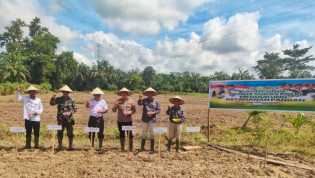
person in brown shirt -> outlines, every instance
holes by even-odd
[[[129,97],[129,95],[132,93],[126,88],[122,88],[122,89],[118,91],[117,95],[121,97],[116,100],[112,109],[113,112],[117,112],[117,123],[119,131],[120,137],[121,150],[124,151],[125,151],[125,137],[126,133],[122,129],[123,126],[132,126],[132,115],[136,112],[136,108],[134,103]],[[129,151],[132,151],[133,149],[133,135],[132,131],[130,131],[129,136]]]

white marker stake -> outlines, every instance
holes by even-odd
[[[15,134],[15,138],[16,136],[15,140],[16,152],[18,152],[18,140],[20,132],[22,134],[26,132],[25,128],[21,127],[10,127],[9,130],[11,133]]]
[[[84,132],[88,134],[92,133],[90,140],[91,148],[91,150],[94,146],[94,138],[93,134],[95,134],[100,132],[100,129],[96,127],[85,127],[84,130]]]
[[[192,134],[195,133],[200,133],[201,129],[200,127],[187,127],[185,131],[187,132],[185,133],[191,133],[190,136],[192,139]]]
[[[199,128],[201,127],[187,127],[186,130],[187,133],[199,133],[201,129]]]
[[[155,127],[157,128],[153,128],[153,131],[154,133],[159,135],[158,144],[158,145],[159,151],[158,149],[159,154],[159,158],[161,158],[161,136],[163,133],[167,133],[167,128],[163,127]]]
[[[62,130],[62,126],[60,125],[47,125],[47,130],[52,132],[53,136],[52,147],[52,153],[54,153],[55,147],[55,142],[56,138],[55,140],[56,134],[56,132],[60,130]]]
[[[129,140],[130,139],[130,135],[132,131],[135,131],[135,126],[122,126],[122,130],[127,132],[127,136]],[[128,160],[131,160],[130,147],[132,145],[129,145],[128,154]]]

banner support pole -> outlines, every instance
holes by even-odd
[[[208,143],[210,142],[210,110],[208,107],[207,120],[208,124],[207,122],[207,129],[208,127],[207,131],[207,135]]]

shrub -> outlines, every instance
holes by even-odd
[[[31,84],[27,83],[14,83],[6,82],[4,83],[0,83],[0,95],[9,95],[14,94],[17,88],[19,88],[23,91],[27,89],[27,87]],[[39,85],[34,85],[37,87],[42,90],[40,91],[42,92],[47,92],[51,90],[52,88],[52,86],[48,83],[43,83]]]

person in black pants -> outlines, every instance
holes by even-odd
[[[40,122],[35,121],[25,120],[26,137],[26,143],[25,147],[26,149],[30,149],[31,148],[31,144],[32,130],[34,134],[34,148],[39,148],[39,144],[40,128]]]
[[[31,143],[32,131],[34,131],[34,136],[35,148],[39,148],[39,144],[40,126],[40,115],[43,111],[43,106],[41,100],[37,97],[36,96],[39,91],[40,90],[31,85],[26,91],[29,95],[30,96],[22,96],[21,94],[21,90],[18,88],[16,93],[18,101],[22,102],[23,104],[23,116],[25,121],[26,137],[25,149],[30,149],[31,147]]]
[[[102,145],[104,138],[104,119],[103,115],[108,111],[108,106],[105,100],[101,98],[103,94],[104,96],[104,92],[99,88],[95,88],[92,92],[91,94],[95,97],[86,103],[86,107],[90,109],[90,115],[88,123],[88,127],[92,127],[99,128],[98,136],[99,142],[99,151],[102,147]],[[95,133],[89,133],[89,137],[92,145],[92,147],[94,147]]]
[[[136,112],[136,108],[134,103],[129,97],[129,95],[132,93],[126,88],[122,88],[118,93],[118,94],[120,97],[119,99],[115,101],[113,108],[112,107],[113,112],[117,112],[117,123],[119,131],[120,137],[121,150],[124,151],[125,151],[125,137],[126,133],[122,129],[123,126],[132,126],[132,115]],[[129,151],[132,151],[133,149],[133,135],[132,131],[129,131]]]
[[[69,150],[73,150],[73,140],[74,136],[73,131],[73,126],[75,123],[73,115],[76,111],[77,109],[75,103],[75,101],[68,95],[73,92],[66,84],[65,86],[58,90],[62,92],[62,96],[58,97],[55,96],[57,95],[53,95],[50,101],[50,105],[57,105],[57,124],[62,126],[62,130],[58,130],[57,134],[58,140],[58,150],[62,149],[62,147],[63,133],[65,129],[67,130],[67,134],[69,142],[69,146],[68,148]]]

